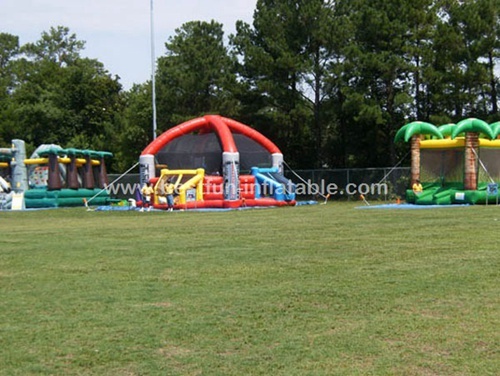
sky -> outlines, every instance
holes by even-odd
[[[7,33],[18,36],[21,45],[39,40],[42,32],[48,32],[51,27],[64,26],[69,28],[71,34],[76,34],[77,39],[87,42],[81,56],[97,59],[104,65],[111,75],[120,77],[120,82],[126,91],[135,83],[143,83],[150,79],[152,70],[151,59],[151,0],[0,0],[0,32]],[[223,24],[226,37],[235,31],[235,24],[238,19],[251,24],[257,0],[153,0],[154,49],[156,58],[165,54],[165,42],[187,21],[216,21]]]

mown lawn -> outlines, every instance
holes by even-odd
[[[355,208],[359,203],[330,203],[326,205],[224,212],[87,212],[84,208],[0,213],[0,375],[482,375],[497,375],[500,368],[500,240],[500,206],[481,206],[412,210]]]

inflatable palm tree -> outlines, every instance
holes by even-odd
[[[440,126],[438,128],[440,132],[444,138],[450,138],[453,130],[456,126],[456,124],[454,123],[448,123]]]
[[[498,136],[500,133],[500,121],[498,122],[497,122],[490,124],[490,127],[493,133],[494,138],[498,138]]]
[[[420,180],[420,141],[424,135],[432,135],[440,139],[444,138],[437,127],[430,123],[420,121],[416,121],[407,124],[400,128],[395,137],[396,142],[404,139],[405,143],[411,140],[411,186],[418,180]]]
[[[481,133],[486,135],[491,139],[495,138],[491,127],[485,122],[479,119],[474,118],[471,118],[460,121],[452,131],[451,138],[454,139],[461,133],[465,133],[465,145],[464,186],[464,190],[477,190],[478,159],[479,141],[479,136]]]

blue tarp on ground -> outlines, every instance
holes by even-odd
[[[134,211],[139,210],[139,208],[130,206],[99,206],[95,208],[95,211]]]
[[[275,206],[268,206],[266,207],[250,207],[228,208],[208,208],[188,209],[185,211],[211,212],[231,211],[238,210],[263,209],[269,208],[273,208]],[[127,206],[99,206],[94,209],[96,211],[138,211],[141,209],[137,207]],[[310,205],[314,205],[319,203],[316,201],[297,201],[296,206]],[[152,209],[151,211],[167,212],[166,210]]]

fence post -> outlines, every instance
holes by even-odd
[[[350,169],[346,169],[346,184],[344,188],[345,189],[346,189],[348,185],[349,187],[350,181]],[[348,201],[350,201],[350,195],[347,195]]]

